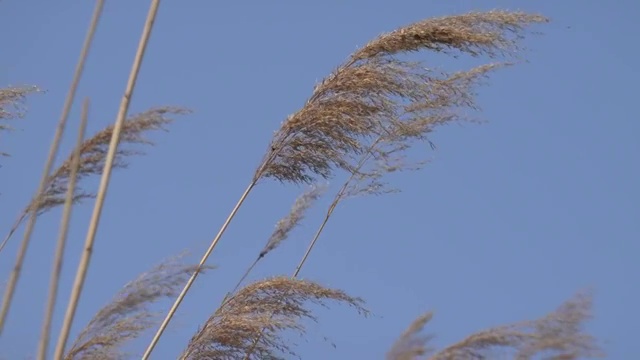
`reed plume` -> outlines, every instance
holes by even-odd
[[[7,120],[21,118],[24,116],[26,108],[23,106],[27,96],[33,93],[42,92],[37,86],[10,86],[5,88],[0,88],[0,120]],[[9,127],[4,124],[0,124],[0,129],[8,129]]]
[[[406,124],[420,124],[418,133],[406,132],[404,138],[418,138],[436,126],[453,119],[442,107],[434,109],[434,104],[457,104],[449,101],[447,95],[468,101],[470,94],[442,91],[457,77],[439,77],[437,73],[421,66],[419,62],[406,61],[397,56],[418,50],[427,50],[494,57],[500,54],[514,53],[526,26],[547,21],[545,17],[519,12],[492,11],[424,20],[379,37],[358,50],[343,64],[316,86],[311,96],[300,110],[288,117],[275,134],[251,181],[201,258],[200,265],[205,264],[240,207],[258,182],[264,179],[272,178],[284,183],[310,183],[319,178],[330,178],[337,169],[352,174],[358,174],[357,165],[360,157],[368,151],[378,138],[407,128]],[[147,360],[159,338],[197,277],[195,272],[170,309],[144,355],[143,360]],[[470,71],[476,78],[492,69],[496,65],[489,65]]]
[[[28,216],[33,209],[38,216],[54,208],[64,204],[69,178],[73,155],[73,150],[59,167],[55,169],[47,179],[43,193],[35,196],[20,214],[0,246],[0,252],[15,232]],[[147,132],[155,130],[166,130],[166,126],[174,120],[170,115],[186,115],[189,111],[183,108],[173,107],[157,107],[129,117],[124,123],[120,145],[153,145],[153,143],[144,136]],[[110,125],[83,142],[80,148],[81,155],[80,164],[77,175],[79,183],[84,178],[101,174],[110,140],[113,132],[113,125]],[[134,155],[145,154],[138,149],[119,147],[114,164],[114,168],[125,168],[129,165],[125,158]],[[73,203],[78,203],[87,198],[92,198],[96,195],[79,187],[73,198]]]
[[[361,314],[367,315],[368,311],[364,308],[362,299],[350,296],[342,291],[330,289],[310,281],[293,279],[286,277],[275,277],[249,284],[234,295],[206,321],[189,343],[180,359],[216,360],[221,359],[242,359],[252,349],[252,355],[246,359],[284,359],[283,355],[296,355],[291,344],[285,341],[281,335],[284,330],[292,330],[304,335],[305,327],[300,321],[304,319],[316,320],[316,316],[304,305],[311,303],[325,306],[329,300],[349,305]],[[258,344],[254,343],[255,337],[259,332],[263,333]]]
[[[519,48],[517,42],[521,37],[525,26],[548,21],[543,16],[517,12],[491,11],[424,20],[381,36],[367,44],[350,56],[346,63],[338,67],[333,73],[318,84],[302,109],[287,118],[275,135],[269,149],[255,174],[256,179],[264,177],[273,178],[285,182],[311,182],[317,177],[329,178],[337,168],[353,172],[353,159],[366,151],[370,142],[387,133],[389,127],[401,127],[404,121],[420,121],[438,97],[432,89],[442,82],[435,80],[431,71],[422,67],[419,63],[402,60],[396,55],[423,50],[429,50],[448,53],[466,53],[473,56],[486,55],[490,57],[512,53]],[[432,122],[433,127],[440,122]]]
[[[432,350],[427,347],[427,343],[432,339],[432,336],[422,334],[422,332],[427,323],[432,319],[434,313],[428,312],[415,319],[406,330],[402,333],[400,337],[394,344],[391,349],[387,354],[386,359],[389,360],[415,360],[423,358]]]
[[[232,294],[236,292],[260,260],[283,243],[288,238],[291,231],[301,223],[305,216],[307,211],[323,194],[326,189],[326,186],[317,185],[313,185],[297,198],[291,208],[288,214],[277,222],[274,231],[268,239],[264,247],[260,252],[254,261],[247,269],[234,288],[229,294]]]
[[[387,360],[416,360],[420,359],[437,360],[470,360],[506,358],[518,360],[531,360],[539,358],[561,360],[573,360],[602,357],[603,353],[593,337],[584,331],[584,324],[591,316],[592,297],[586,293],[580,293],[573,298],[561,305],[558,309],[539,319],[500,326],[477,332],[456,343],[436,352],[426,346],[432,336],[421,335],[424,327],[431,318],[432,314],[428,313],[418,318],[400,338],[387,355]]]
[[[5,88],[0,88],[0,131],[5,130],[10,130],[14,129],[10,125],[6,123],[6,120],[10,120],[24,117],[26,110],[24,103],[27,96],[41,91],[37,86],[22,86],[16,87],[10,86]],[[0,156],[8,156],[8,154],[0,151]]]
[[[150,305],[162,299],[175,296],[184,280],[195,270],[197,266],[180,264],[177,257],[163,262],[149,271],[142,274],[122,288],[114,298],[96,314],[80,333],[64,357],[65,360],[71,360],[90,359],[94,360],[121,359],[127,357],[122,348],[126,343],[140,336],[144,331],[157,324],[159,314],[148,309]],[[212,269],[208,267],[203,270]]]

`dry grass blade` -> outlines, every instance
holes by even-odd
[[[389,360],[416,360],[426,355],[430,351],[426,346],[427,342],[433,337],[422,335],[421,333],[426,325],[432,318],[433,314],[429,312],[417,318],[401,336],[396,342],[388,353],[386,357]]]
[[[291,345],[281,337],[281,331],[292,330],[302,333],[306,330],[299,320],[305,319],[317,320],[305,305],[309,302],[326,306],[327,301],[334,301],[350,305],[360,313],[367,314],[367,310],[363,308],[363,300],[352,297],[339,290],[332,290],[312,282],[282,277],[276,277],[248,285],[227,301],[204,325],[191,340],[183,354],[181,359],[243,359],[248,352],[252,353],[250,359],[284,359],[283,355],[295,355]],[[258,343],[253,342],[262,333]]]
[[[421,117],[424,106],[439,101],[438,93],[434,94],[433,90],[448,80],[439,80],[428,70],[414,63],[399,59],[396,55],[419,50],[455,50],[475,56],[483,54],[492,57],[517,49],[517,39],[521,37],[525,26],[534,23],[545,22],[546,18],[536,15],[499,11],[493,11],[425,20],[399,29],[376,39],[354,53],[346,63],[340,66],[328,77],[315,87],[314,92],[302,109],[287,118],[275,135],[268,151],[254,176],[255,180],[265,177],[285,182],[311,182],[318,176],[328,179],[336,168],[353,172],[354,159],[366,152],[371,142],[387,133],[389,128],[401,126],[403,122]]]
[[[490,358],[496,358],[497,354],[507,355],[511,358],[519,360],[531,360],[542,356],[546,359],[571,360],[600,357],[602,353],[593,337],[583,331],[584,322],[590,318],[591,298],[585,294],[581,294],[564,304],[560,308],[541,319],[493,328],[476,333],[459,342],[440,351],[429,358],[431,360],[474,360]]]
[[[171,259],[142,274],[136,279],[123,287],[113,300],[100,310],[80,333],[74,343],[63,358],[67,360],[94,359],[98,360],[115,359],[122,359],[125,355],[121,349],[124,344],[136,338],[144,331],[157,324],[159,314],[151,311],[148,306],[164,298],[176,296],[181,285],[196,268],[196,266],[180,264],[176,259]]]

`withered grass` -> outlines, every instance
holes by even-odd
[[[292,279],[288,277],[275,277],[253,283],[243,288],[235,294],[211,316],[193,337],[182,355],[181,359],[201,359],[205,360],[228,359],[286,359],[282,356],[296,356],[292,344],[282,337],[282,331],[293,330],[304,335],[305,327],[300,321],[304,319],[317,320],[313,313],[304,305],[311,303],[326,305],[329,301],[348,305],[365,316],[369,312],[364,308],[362,299],[348,295],[343,291],[331,289],[310,281]],[[256,334],[262,334],[259,342],[255,342]]]
[[[125,285],[122,289],[109,303],[99,310],[91,320],[81,331],[65,355],[64,360],[93,359],[99,360],[108,359],[120,359],[130,357],[134,354],[123,353],[122,346],[139,337],[144,331],[157,324],[160,314],[149,309],[150,305],[163,299],[175,296],[184,280],[195,270],[195,266],[182,264],[179,256],[163,262],[149,271],[139,275],[136,279]],[[210,266],[203,270],[211,270]]]
[[[357,173],[358,159],[369,150],[379,137],[387,137],[395,147],[402,149],[412,140],[421,139],[436,126],[456,119],[454,107],[473,105],[472,93],[461,91],[461,86],[481,77],[498,65],[487,65],[449,76],[442,76],[419,63],[402,60],[398,55],[424,50],[465,53],[474,56],[484,55],[491,57],[517,52],[519,40],[527,26],[548,21],[545,17],[519,12],[493,11],[425,20],[378,37],[351,55],[347,61],[316,86],[311,96],[300,110],[288,117],[274,136],[253,178],[201,258],[200,265],[205,264],[239,209],[259,180],[272,178],[284,183],[312,183],[318,178],[331,178],[337,169],[352,174]],[[146,359],[197,278],[197,271],[189,280],[172,306],[148,347]]]
[[[592,303],[590,294],[583,292],[563,304],[556,310],[539,319],[500,326],[476,332],[458,342],[437,351],[427,345],[434,336],[422,334],[424,327],[432,319],[432,314],[428,313],[416,319],[397,341],[387,355],[387,360],[412,360],[416,359],[443,360],[513,359],[518,360],[548,359],[563,360],[572,360],[600,358],[604,356],[595,339],[585,331],[585,322],[591,318]]]
[[[387,175],[394,172],[420,169],[425,163],[424,159],[409,162],[406,151],[419,142],[432,145],[428,135],[438,126],[467,119],[467,111],[476,111],[475,90],[491,72],[508,65],[518,56],[525,30],[531,25],[548,21],[543,16],[519,12],[489,11],[423,20],[380,36],[358,49],[316,86],[302,108],[286,118],[272,139],[246,190],[197,265],[183,265],[176,261],[165,262],[126,285],[84,328],[64,355],[64,359],[122,359],[137,356],[123,350],[125,344],[139,338],[149,329],[160,324],[142,358],[147,359],[198,274],[208,268],[205,263],[243,201],[260,181],[274,179],[285,184],[313,184],[340,174],[347,178],[335,196],[292,277],[275,276],[240,287],[258,262],[282,245],[324,191],[323,187],[314,185],[297,199],[287,216],[281,220],[237,285],[196,332],[184,349],[180,359],[283,359],[297,356],[294,342],[285,335],[291,332],[305,335],[305,320],[318,321],[310,305],[337,303],[350,306],[363,315],[369,314],[362,299],[297,277],[337,206],[343,199],[365,195],[377,195],[399,191],[387,182]],[[419,315],[386,354],[388,360],[461,360],[506,358],[525,360],[542,357],[550,359],[584,359],[602,355],[596,340],[585,331],[584,324],[590,317],[591,305],[590,295],[581,294],[545,317],[479,331],[451,345],[438,350],[430,345],[433,336],[423,331],[434,314]],[[47,177],[43,191],[38,193],[21,214],[0,249],[31,212],[35,217],[64,203],[71,179],[72,159],[72,155]],[[122,123],[121,145],[150,145],[144,134],[149,131],[162,129],[172,121],[171,116],[187,113],[183,108],[163,107],[134,116]],[[79,154],[78,179],[102,173],[114,129],[111,125],[76,148]],[[406,54],[426,51],[486,58],[491,61],[471,69],[449,72],[430,67],[419,61],[406,61]],[[34,88],[0,90],[0,120],[19,117],[21,102]],[[140,151],[126,147],[117,149],[112,167],[124,168],[128,157]],[[164,318],[149,309],[158,300],[175,297],[175,302]],[[96,195],[90,190],[73,191],[73,204]],[[0,122],[0,130],[7,128]]]
[[[189,110],[177,107],[157,107],[129,117],[123,125],[121,141],[113,166],[115,168],[126,168],[129,164],[126,159],[131,156],[144,154],[139,147],[134,148],[130,146],[143,145],[154,145],[144,134],[156,130],[166,130],[166,126],[174,121],[174,116],[188,114]],[[27,206],[22,210],[0,246],[0,252],[9,240],[27,218],[30,212],[34,211],[38,216],[54,208],[64,204],[71,171],[74,149],[58,167],[52,171],[51,175],[47,178],[43,192],[33,197]],[[107,151],[113,130],[113,125],[109,125],[82,143],[80,147],[80,165],[77,176],[79,182],[90,176],[100,175],[103,168]],[[73,198],[74,203],[78,203],[85,199],[95,197],[95,193],[78,187]]]

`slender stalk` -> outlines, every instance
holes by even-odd
[[[350,184],[354,180],[355,176],[364,166],[371,157],[373,151],[378,144],[382,141],[382,137],[380,137],[369,147],[367,152],[361,158],[356,166],[354,171],[343,185],[334,198],[327,211],[324,219],[315,234],[298,265],[292,275],[292,278],[296,278],[299,274],[309,255],[316,243],[338,204],[344,197]]]
[[[69,181],[63,212],[52,272],[51,276],[49,292],[42,329],[38,350],[37,360],[45,360],[50,338],[51,323],[53,315],[59,284],[60,276],[62,268],[62,264],[68,231],[68,226],[70,221],[77,178],[81,155],[81,145],[84,140],[86,125],[88,121],[88,114],[89,100],[85,99],[82,109],[81,121],[79,127],[76,146],[76,150],[74,153],[70,170]]]
[[[151,353],[174,315],[199,273],[232,220],[236,214],[238,210],[258,181],[259,177],[256,177],[248,186],[232,210],[201,259],[196,269],[173,304],[153,338],[142,356],[142,360],[148,359]]]
[[[19,217],[18,217],[5,237],[3,241],[0,245],[0,252],[3,252],[2,251],[12,236],[29,214],[28,210],[27,212],[22,212]]]
[[[382,140],[381,137],[372,143],[365,155],[362,156],[355,168],[347,180],[336,194],[325,215],[325,217],[316,232],[299,263],[296,267],[291,277],[293,278],[297,278],[310,253],[314,247],[338,204],[344,197],[350,184],[354,180],[355,176],[367,162],[370,158],[373,150]],[[263,336],[264,329],[263,328],[254,340],[250,349],[245,355],[244,360],[249,360],[252,353]],[[244,279],[256,264],[254,263],[245,274],[243,278]],[[223,307],[225,302],[223,301]]]
[[[45,165],[36,195],[38,198],[43,192],[50,172],[58,152],[59,146],[74,99],[94,35],[96,29],[103,9],[104,0],[97,0],[91,22],[89,26],[76,68],[72,82],[69,89],[50,149],[47,161]],[[37,219],[37,205],[31,209],[30,214],[16,259],[15,265],[6,288],[0,313],[0,333],[1,335],[7,317],[24,261],[33,230]]]
[[[148,13],[125,91],[114,126],[112,137],[106,157],[100,184],[97,195],[85,242],[84,249],[76,274],[74,283],[56,348],[54,356],[55,360],[62,359],[81,293],[83,288],[92,254],[97,230],[104,202],[108,188],[112,169],[123,125],[126,118],[130,102],[147,46],[161,0],[152,0]]]

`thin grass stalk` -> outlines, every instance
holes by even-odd
[[[0,245],[0,252],[3,252],[2,251],[12,236],[19,227],[23,222],[24,220],[29,214],[28,212],[26,213],[22,212],[18,218],[15,221],[10,230],[5,237]]]
[[[163,321],[142,356],[142,360],[147,360],[151,354],[172,318],[189,290],[195,281],[199,273],[199,270],[203,267],[217,245],[227,228],[246,199],[263,175],[267,165],[275,156],[273,152],[266,161],[262,163],[256,172],[251,182],[247,187],[241,196],[205,252],[200,261],[197,268],[187,282],[167,313]],[[226,301],[227,297],[225,296],[223,303]]]
[[[326,212],[325,217],[316,232],[304,254],[292,275],[292,279],[298,276],[310,253],[313,249],[320,236],[333,213],[338,204],[344,197],[351,182],[370,158],[373,150],[383,138],[379,137],[371,146],[366,153],[360,160],[354,171],[338,192]]]
[[[86,277],[93,250],[94,241],[109,183],[113,164],[115,158],[123,124],[126,118],[130,102],[147,46],[161,0],[152,0],[132,67],[116,120],[102,175],[101,180],[88,230],[83,253],[77,271],[74,283],[56,348],[54,356],[54,360],[59,360],[63,358],[66,344]]]
[[[185,285],[181,292],[174,302],[144,353],[142,357],[142,360],[148,359],[150,355],[181,303],[203,267],[230,223],[245,200],[251,191],[257,183],[258,178],[255,178],[246,189],[223,224],[215,238],[212,241],[209,247],[202,257],[196,269]]]
[[[193,274],[185,285],[183,289],[172,305],[148,346],[143,355],[141,360],[147,360],[181,303],[195,281],[199,273],[199,269],[204,265],[217,245],[229,225],[235,216],[237,212],[252,190],[263,176],[270,162],[276,157],[277,153],[272,152],[268,154],[267,159],[262,162],[255,173],[252,180],[243,193],[232,210],[205,252],[202,257],[199,263],[198,268]]]
[[[45,164],[38,189],[36,193],[36,198],[43,192],[53,164],[57,155],[60,143],[73,102],[84,67],[103,8],[104,0],[97,0],[91,20],[74,74],[72,82],[69,89],[50,149],[47,161]],[[33,230],[35,226],[36,220],[37,206],[31,209],[29,218],[17,256],[15,265],[6,288],[0,313],[0,336],[4,327],[24,261]]]
[[[291,231],[298,226],[305,216],[306,212],[313,204],[324,192],[325,186],[319,185],[314,185],[297,197],[288,214],[282,218],[277,222],[274,230],[264,247],[250,266],[246,270],[242,277],[238,281],[232,290],[226,294],[219,308],[223,307],[230,296],[236,293],[247,278],[260,261],[269,253],[274,250],[288,238]]]
[[[293,279],[297,278],[310,253],[314,247],[335,209],[340,201],[345,195],[349,185],[362,168],[367,162],[371,156],[373,150],[383,138],[379,137],[370,147],[364,156],[362,156],[354,170],[338,192],[329,207],[322,222],[316,232],[299,263],[296,267],[291,277]],[[252,346],[243,359],[248,360],[255,349],[260,340],[263,335],[264,330],[263,328],[253,342]],[[258,258],[247,271],[244,276],[243,279],[247,277],[249,272],[253,269],[259,258]],[[225,301],[223,299],[223,306]]]
[[[49,344],[52,319],[59,286],[59,283],[68,231],[68,226],[70,221],[74,195],[76,187],[77,176],[80,165],[81,151],[81,145],[84,140],[86,127],[88,120],[89,99],[85,99],[82,108],[81,120],[78,132],[77,141],[70,171],[69,183],[65,201],[59,234],[56,247],[53,267],[51,275],[49,292],[38,350],[37,360],[45,360]]]

